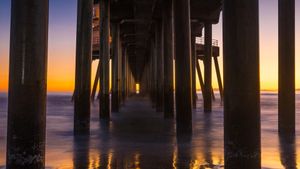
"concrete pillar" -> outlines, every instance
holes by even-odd
[[[122,59],[122,102],[125,103],[126,93],[126,51],[127,51],[125,47],[123,47],[122,57],[121,61]]]
[[[118,64],[119,60],[120,51],[119,53],[120,37],[120,28],[118,23],[114,23],[113,25],[112,23],[113,39],[113,48],[112,67],[112,94],[111,98],[112,102],[112,112],[118,112],[119,110],[119,62]]]
[[[261,168],[260,128],[260,100],[259,69],[259,4],[258,0],[251,0],[239,1],[225,0],[223,5],[223,26],[224,76],[224,137],[225,159],[225,169],[248,169]]]
[[[149,74],[150,78],[149,82],[150,86],[150,97],[152,104],[153,107],[154,101],[154,95],[153,97],[154,93],[153,95],[154,87],[154,75],[153,60],[153,53],[152,42],[150,42],[150,48],[149,53],[150,57],[149,62],[150,66],[149,64],[150,69]]]
[[[167,118],[173,118],[174,116],[174,95],[173,74],[173,67],[174,51],[173,30],[173,13],[172,6],[173,0],[165,0],[163,5],[164,5],[163,23],[164,33],[163,32],[164,38],[164,56],[163,54],[164,60],[164,117]]]
[[[161,21],[158,21],[156,25],[156,30],[155,34],[156,38],[156,56],[157,62],[156,69],[157,69],[156,73],[157,81],[156,100],[156,111],[159,112],[163,112],[164,108],[164,93],[163,89],[164,85],[164,67],[163,44],[163,25]]]
[[[109,87],[109,70],[110,50],[110,44],[109,40],[110,34],[110,0],[100,0],[100,12],[101,20],[100,18],[102,28],[100,32],[102,32],[102,41],[100,49],[102,49],[102,51],[100,51],[102,55],[101,54],[100,81],[100,100],[99,98],[100,104],[100,109],[99,107],[100,113],[100,119],[109,119],[110,117],[110,108]]]
[[[196,45],[195,40],[196,42],[196,36],[194,35],[192,35],[191,40],[191,46],[192,62],[192,70],[191,68],[192,72],[192,100],[193,108],[196,108],[196,102],[197,98],[196,91]]]
[[[13,169],[39,169],[45,167],[45,146],[46,112],[46,100],[47,78],[47,59],[48,37],[48,18],[49,4],[48,0],[11,0],[11,25],[10,48],[9,83],[8,106],[7,141],[6,168]]]
[[[191,73],[191,37],[190,14],[190,0],[175,0],[174,3],[174,18],[175,52],[175,56],[176,62],[175,60],[176,88],[176,110],[177,114],[176,117],[177,133],[192,133],[192,108]]]
[[[278,105],[279,113],[278,120],[279,132],[287,133],[295,133],[295,0],[279,0],[278,8],[279,16],[279,32],[278,36],[279,48],[279,62],[278,60],[279,68],[279,81],[278,85],[279,89],[278,98]]]
[[[74,134],[85,133],[89,132],[90,126],[90,104],[91,80],[92,44],[91,40],[92,38],[92,28],[93,6],[93,0],[78,0],[77,28],[76,51],[76,69],[74,101]]]
[[[211,112],[212,110],[212,65],[212,24],[207,22],[205,24],[205,52],[203,61],[204,65],[204,101],[203,99],[204,105],[204,112]]]
[[[118,48],[119,52],[118,59],[118,80],[117,78],[118,82],[118,103],[119,104],[118,107],[119,105],[119,109],[123,101],[122,96],[122,88],[123,84],[122,77],[122,62],[123,52],[122,41],[119,35],[119,40],[120,40]]]
[[[130,90],[130,80],[131,82],[130,70],[129,61],[128,60],[129,56],[128,55],[127,62],[127,96],[130,96],[131,92],[130,94],[131,91]]]
[[[155,35],[152,41],[152,50],[153,66],[153,107],[155,107],[157,102],[157,55],[155,41]]]

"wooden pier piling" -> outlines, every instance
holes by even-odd
[[[93,5],[93,0],[78,0],[77,28],[76,51],[76,71],[75,82],[74,105],[74,134],[88,133],[90,128],[90,106],[91,78],[92,46],[91,37],[92,39],[92,27]]]
[[[46,100],[47,78],[47,60],[48,38],[48,26],[49,4],[48,0],[11,0],[11,25],[10,48],[9,79],[8,110],[7,137],[6,169],[39,169],[45,167],[45,145],[46,123]]]
[[[156,25],[155,39],[156,43],[156,57],[157,61],[156,70],[157,83],[156,96],[156,108],[157,112],[163,112],[164,108],[164,93],[163,89],[164,85],[164,66],[163,47],[163,26],[162,21],[158,21]]]
[[[191,70],[192,74],[192,103],[194,110],[196,107],[197,96],[196,89],[196,58],[197,60],[196,55],[197,55],[196,52],[196,37],[193,33],[193,32],[192,30],[191,41],[191,54],[192,58],[191,56],[192,62],[191,60],[192,66]]]
[[[204,101],[203,99],[204,107],[204,112],[206,112],[207,113],[212,111],[212,96],[213,92],[212,85],[212,24],[208,22],[205,22],[205,45],[204,49],[205,47],[204,53],[205,51],[203,62],[204,60]]]
[[[224,138],[225,160],[225,169],[248,169],[261,168],[260,115],[260,96],[259,73],[259,4],[258,0],[250,0],[240,1],[224,0],[223,13],[223,53],[224,58],[223,62],[224,66]]]
[[[164,9],[163,19],[163,23],[164,33],[163,31],[164,39],[164,56],[163,54],[164,60],[164,117],[167,118],[173,118],[174,116],[174,95],[173,74],[173,68],[174,50],[173,29],[173,12],[172,8],[173,4],[173,0],[165,0],[163,5]]]
[[[190,0],[175,0],[174,3],[174,18],[175,56],[175,60],[176,92],[176,126],[177,134],[187,134],[192,133],[192,108],[191,73],[191,37],[190,14]]]
[[[100,0],[100,10],[101,14],[100,25],[101,27],[100,32],[100,36],[102,33],[102,41],[100,49],[102,49],[102,51],[100,51],[101,55],[101,60],[100,65],[101,63],[100,70],[100,100],[99,98],[100,104],[99,102],[100,109],[99,107],[100,113],[100,119],[109,119],[110,117],[110,106],[109,85],[109,71],[110,51],[110,44],[109,40],[110,36],[110,0]]]
[[[279,0],[278,6],[279,18],[279,32],[278,36],[279,48],[279,58],[278,62],[279,70],[278,68],[279,73],[278,94],[278,123],[279,131],[286,134],[290,133],[295,133],[295,0]]]
[[[112,112],[118,112],[119,110],[119,62],[120,48],[119,50],[120,44],[120,27],[119,23],[114,23],[112,24],[113,42],[113,47],[112,66],[112,87],[111,102]]]

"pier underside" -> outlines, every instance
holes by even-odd
[[[12,0],[11,23],[9,89],[8,99],[6,169],[44,169],[46,159],[57,158],[61,148],[65,150],[65,146],[70,148],[62,153],[73,155],[73,164],[66,166],[80,169],[91,168],[124,168],[195,168],[221,168],[224,164],[227,169],[260,169],[262,165],[261,131],[267,133],[260,123],[269,116],[261,116],[259,57],[259,0],[92,0],[78,0],[76,43],[76,60],[75,89],[72,97],[49,97],[47,102],[47,72],[49,0]],[[296,168],[295,155],[295,128],[295,0],[279,0],[279,97],[278,130],[279,144],[281,163],[288,168]],[[218,60],[220,52],[217,40],[213,40],[213,25],[219,22],[221,10],[223,15],[223,71],[220,71]],[[212,86],[213,62],[215,67],[219,90],[216,96]],[[98,59],[99,63],[93,86],[91,82],[92,61]],[[197,94],[196,87],[197,77],[201,86],[201,95]],[[274,138],[274,122],[268,126]],[[203,62],[204,67],[200,69],[199,61]],[[46,127],[46,119],[52,122]],[[46,135],[52,140],[46,141]],[[51,155],[51,148],[56,149]],[[99,88],[98,97],[95,96]],[[59,105],[58,100],[64,103]]]

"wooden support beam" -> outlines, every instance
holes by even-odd
[[[92,28],[93,6],[93,0],[78,0],[77,23],[77,28],[76,51],[76,74],[75,81],[74,104],[74,135],[81,134],[85,134],[89,133],[90,125],[90,108],[91,76],[92,51],[92,41],[91,43],[92,35]]]
[[[199,65],[199,61],[197,58],[196,63],[196,68],[198,76],[198,77],[200,84],[202,95],[203,98],[204,96],[204,84],[203,77],[201,72],[200,63]]]
[[[152,50],[153,66],[153,106],[156,106],[157,100],[157,55],[156,51],[155,38],[153,38],[152,43]]]
[[[215,101],[215,96],[213,86],[211,86],[211,96],[213,101]]]
[[[157,85],[156,96],[156,111],[159,112],[163,112],[164,108],[164,93],[163,89],[164,83],[164,66],[163,47],[163,26],[162,22],[157,22],[156,25],[155,37],[156,43],[156,59],[157,63],[156,68]]]
[[[112,103],[111,108],[112,106],[112,112],[119,112],[119,59],[120,51],[119,53],[120,41],[120,27],[119,23],[114,23],[112,24],[113,40],[113,48],[112,67],[112,92],[111,99]]]
[[[195,110],[196,106],[197,95],[196,90],[196,36],[192,35],[194,34],[192,32],[191,45],[192,61],[192,70],[191,68],[192,72],[192,101],[193,107]]]
[[[37,169],[45,167],[45,147],[46,125],[46,112],[47,78],[47,67],[48,27],[49,5],[48,0],[11,0],[11,21],[10,52],[9,75],[8,111],[7,126],[7,141],[6,168],[11,169]]]
[[[99,98],[100,104],[99,102],[100,109],[99,107],[100,113],[100,119],[109,119],[110,117],[110,107],[109,86],[109,70],[110,50],[110,44],[109,40],[110,34],[110,0],[100,0],[100,4],[101,20],[100,18],[102,28],[100,31],[100,36],[102,33],[102,41],[100,49],[101,49],[102,58],[100,64],[101,64],[100,71],[100,100]]]
[[[96,74],[95,76],[93,85],[91,95],[91,100],[94,101],[95,99],[95,97],[97,89],[99,83],[100,69],[100,60],[99,58],[99,62],[97,67]]]
[[[126,75],[126,64],[127,50],[124,46],[123,48],[122,57],[122,101],[124,105],[126,98],[126,78],[127,80]]]
[[[154,109],[156,101],[154,100],[156,100],[155,96],[156,82],[155,78],[156,76],[155,71],[156,73],[155,64],[155,54],[154,49],[155,49],[153,41],[151,39],[150,52],[151,68],[151,96],[152,106]]]
[[[219,66],[218,59],[217,57],[213,57],[214,61],[215,67],[217,78],[219,91],[221,100],[223,100],[223,88],[221,76],[220,70]]]
[[[279,16],[279,32],[278,36],[279,48],[279,59],[278,63],[279,69],[279,79],[278,88],[279,86],[278,95],[278,111],[279,109],[278,118],[278,122],[279,132],[294,134],[295,132],[295,0],[279,0],[278,6]]]
[[[224,137],[225,159],[225,169],[256,169],[261,168],[260,115],[260,95],[259,72],[259,0],[246,0],[242,1],[236,0],[224,0],[223,5],[223,27],[224,77]]]
[[[205,55],[203,60],[204,62],[204,101],[203,99],[204,105],[204,112],[211,112],[212,110],[212,72],[212,66],[211,68],[212,62],[211,60],[212,56],[212,24],[206,22],[205,25],[205,36],[204,55]]]
[[[173,4],[173,0],[165,0],[163,4],[164,8],[163,23],[164,33],[163,31],[164,41],[164,55],[163,53],[164,61],[164,90],[163,88],[164,94],[164,117],[167,118],[173,118],[174,116],[174,95],[173,74],[173,68],[174,50],[173,29],[173,12],[172,8]]]
[[[175,63],[176,77],[176,113],[177,111],[176,118],[176,126],[177,134],[192,134],[192,100],[191,93],[192,95],[191,86],[191,37],[190,14],[190,0],[174,0],[174,19],[175,51],[175,55],[176,59]]]
[[[122,62],[123,54],[124,50],[123,49],[121,37],[120,36],[120,40],[118,48],[119,52],[118,59],[118,99],[119,107],[120,107],[123,101],[122,96],[122,92],[123,80],[121,79],[123,79],[122,75],[123,77],[122,70]]]

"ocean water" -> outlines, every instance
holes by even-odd
[[[223,168],[224,163],[223,146],[223,112],[222,105],[218,96],[213,103],[213,112],[210,114],[204,114],[202,110],[202,99],[197,100],[197,108],[193,113],[193,134],[190,142],[181,143],[176,139],[175,126],[174,120],[164,120],[162,113],[155,112],[151,104],[147,98],[136,96],[129,98],[119,113],[112,113],[111,121],[107,122],[99,121],[98,114],[98,105],[97,101],[92,104],[91,121],[91,129],[90,136],[82,137],[73,137],[73,107],[70,94],[49,94],[47,104],[47,125],[46,148],[46,168],[53,169],[93,169],[104,168],[113,169],[117,168],[124,169],[166,169],[170,168],[177,169],[185,168],[198,169],[212,168],[214,169]],[[300,94],[297,94],[296,99],[297,114],[296,115],[297,132],[295,142],[289,142],[287,143],[279,139],[277,128],[277,93],[265,92],[261,94],[261,126],[262,168],[269,169],[296,168],[298,163],[300,164]],[[0,168],[5,168],[6,138],[7,102],[7,94],[0,94]]]

